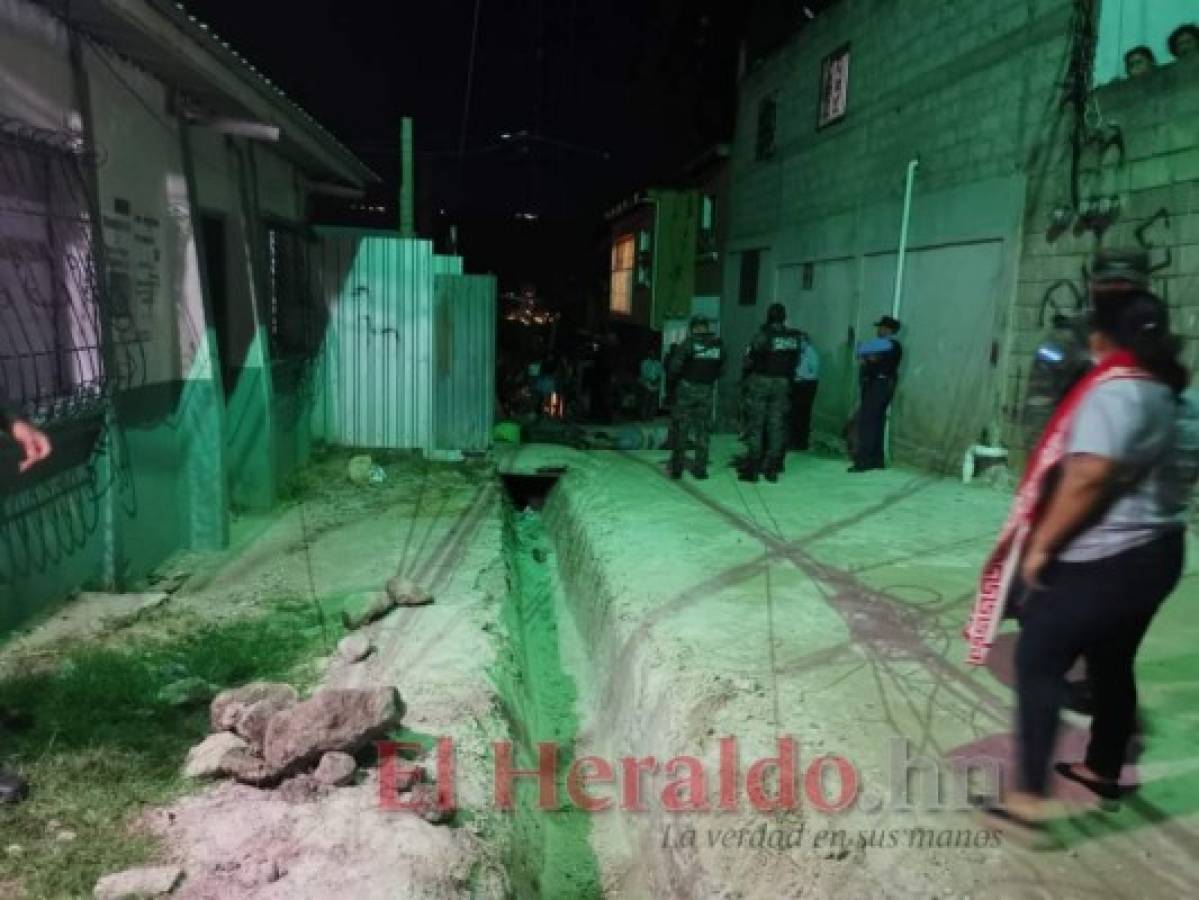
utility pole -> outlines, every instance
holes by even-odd
[[[402,121],[401,144],[401,179],[399,203],[399,225],[401,237],[412,238],[416,236],[414,207],[415,200],[414,187],[414,155],[413,122],[412,117],[404,117]]]

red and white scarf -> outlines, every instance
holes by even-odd
[[[1125,378],[1151,378],[1138,364],[1132,354],[1126,351],[1117,351],[1108,356],[1088,373],[1067,395],[1055,411],[1031,456],[1015,497],[1013,506],[995,547],[983,568],[973,609],[965,634],[969,647],[967,662],[973,665],[984,665],[995,638],[1022,558],[1025,543],[1044,507],[1046,478],[1062,461],[1066,454],[1077,412],[1091,391],[1109,381]]]

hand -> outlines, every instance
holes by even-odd
[[[1046,549],[1038,547],[1031,547],[1025,554],[1021,564],[1021,577],[1027,587],[1034,590],[1044,590],[1044,585],[1042,581],[1045,572],[1052,560],[1052,554]]]
[[[39,429],[24,420],[14,420],[10,428],[10,435],[23,451],[23,458],[19,466],[19,472],[23,473],[49,457],[52,451],[52,445],[47,435]]]

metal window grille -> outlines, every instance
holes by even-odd
[[[143,367],[137,365],[138,344],[129,311],[111,310],[106,323],[102,311],[105,293],[101,291],[84,167],[98,162],[76,134],[51,132],[0,115],[0,402],[34,419],[48,421],[84,415],[98,410],[105,394],[114,386],[130,382]],[[110,360],[117,370],[106,373],[102,343],[104,326],[110,328],[115,351]]]

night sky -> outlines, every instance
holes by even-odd
[[[458,222],[469,271],[496,271],[505,290],[532,283],[550,301],[567,306],[583,291],[594,291],[602,259],[603,211],[640,188],[669,178],[708,146],[731,136],[739,39],[749,4],[713,0],[482,0],[465,154],[459,155],[475,0],[414,3],[391,0],[263,0],[189,0],[188,9],[238,49],[348,145],[387,182],[379,198],[394,209],[400,118],[413,115],[417,133],[419,214],[425,235],[438,236],[450,221]],[[502,141],[500,135],[524,132],[533,138]],[[516,218],[527,211],[540,217],[534,225]]]

